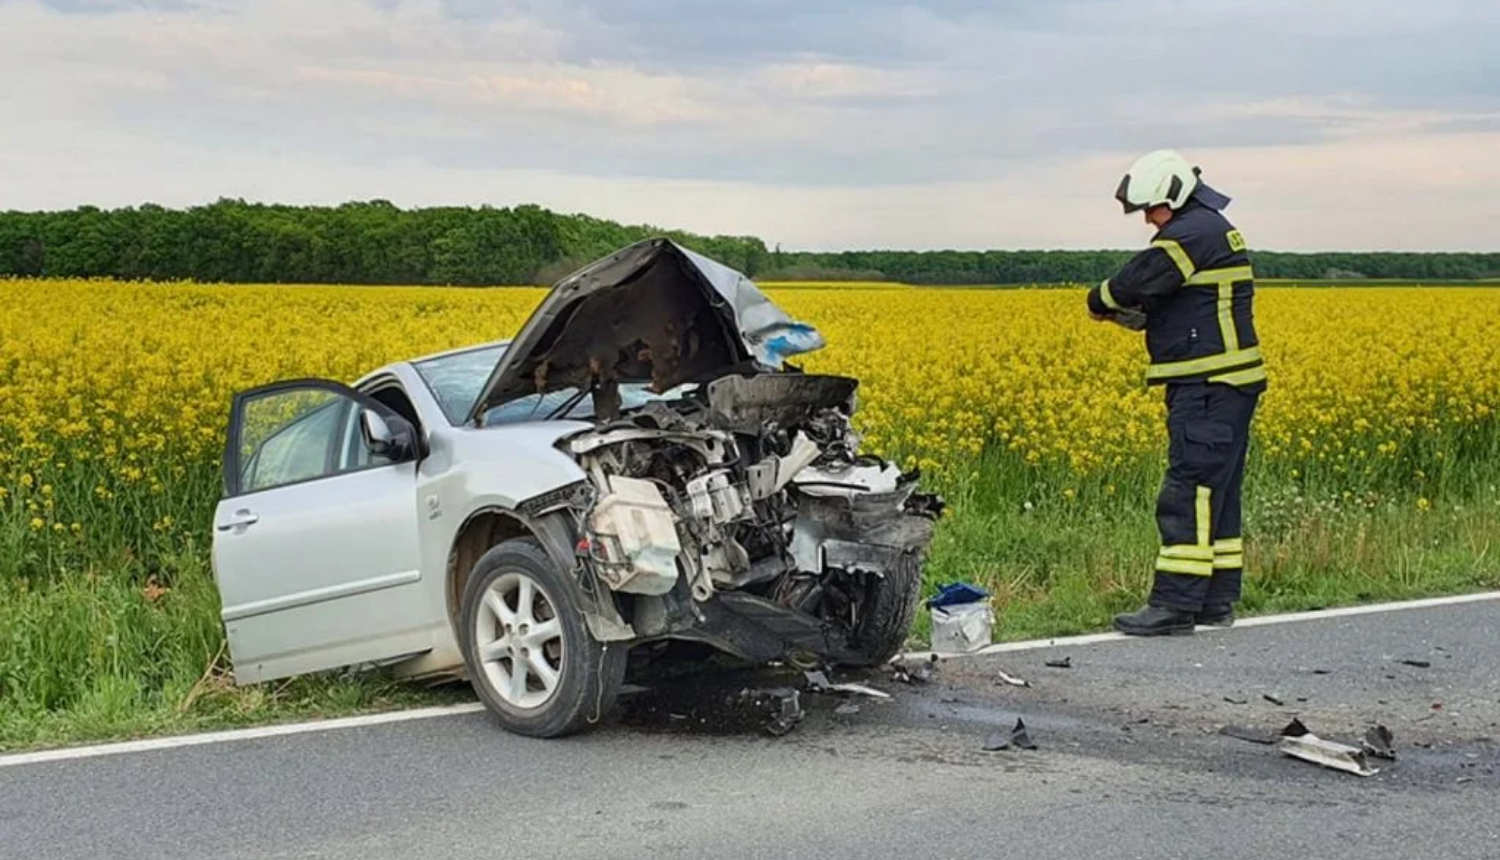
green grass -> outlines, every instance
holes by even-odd
[[[1294,611],[1500,588],[1500,492],[1481,486],[1420,507],[1415,493],[1345,501],[1341,494],[1305,495],[1289,483],[1260,487],[1252,480],[1246,491],[1247,572],[1241,614]],[[983,586],[994,595],[996,640],[1012,640],[1106,630],[1114,613],[1138,608],[1149,590],[1158,539],[1153,515],[1155,495],[1139,482],[1110,496],[1082,490],[1071,502],[1056,495],[1044,502],[991,490],[981,479],[955,499],[956,512],[938,533],[928,571],[928,586],[963,579]],[[916,633],[925,636],[928,620],[920,615]]]
[[[89,574],[59,578],[50,586],[34,587],[24,582],[9,583],[0,598],[0,676],[5,686],[0,711],[0,749],[240,726],[282,720],[336,716],[454,698],[453,690],[435,692],[371,675],[353,676],[335,673],[237,689],[228,681],[228,661],[218,620],[218,598],[204,560],[194,555],[169,560],[172,586],[163,590],[139,587],[126,578]]]
[[[207,522],[215,494],[212,470],[206,469],[170,500],[147,496],[102,506],[90,540],[47,542],[16,499],[0,518],[0,750],[334,716],[468,698],[466,687],[451,685],[437,690],[371,675],[333,673],[242,688],[230,684],[217,596],[209,569],[204,537],[187,528],[165,538],[151,527],[169,509],[186,522]],[[1293,481],[1288,470],[1253,461],[1246,489],[1247,585],[1243,613],[1272,612],[1500,588],[1500,491],[1495,487],[1498,433],[1488,432],[1442,445],[1450,453],[1422,486],[1405,486],[1395,470],[1359,481],[1305,467]],[[1160,464],[1150,458],[1092,481],[995,457],[973,464],[962,480],[935,481],[950,502],[932,551],[927,584],[968,579],[993,593],[999,640],[1105,630],[1113,613],[1137,607],[1147,591],[1157,540],[1152,514]],[[927,631],[925,611],[912,631],[919,640]]]

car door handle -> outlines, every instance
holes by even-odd
[[[217,525],[219,531],[228,531],[235,528],[246,527],[257,523],[259,519],[258,515],[248,510],[242,509],[235,512],[232,519]]]

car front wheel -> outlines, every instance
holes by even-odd
[[[585,626],[575,583],[533,539],[514,539],[493,547],[476,563],[464,590],[460,621],[464,655],[469,677],[477,695],[509,731],[535,737],[557,737],[573,734],[602,719],[614,703],[625,672],[627,650],[624,644],[597,642]]]
[[[887,662],[900,652],[909,634],[920,601],[923,582],[923,556],[910,552],[891,570],[871,582],[863,603],[860,622],[850,639],[850,645],[859,655],[858,659],[847,661],[850,665],[873,666]]]

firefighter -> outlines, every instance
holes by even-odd
[[[1115,195],[1127,215],[1138,211],[1156,231],[1148,248],[1134,255],[1118,272],[1090,291],[1086,300],[1093,319],[1112,321],[1144,333],[1149,360],[1146,383],[1163,387],[1168,412],[1169,462],[1155,508],[1160,541],[1152,589],[1143,609],[1114,617],[1115,628],[1128,635],[1189,635],[1198,624],[1230,627],[1241,590],[1244,550],[1241,529],[1241,490],[1250,426],[1267,377],[1253,318],[1254,278],[1242,236],[1221,213],[1230,200],[1202,182],[1200,169],[1172,150],[1158,150],[1140,158],[1120,182]]]

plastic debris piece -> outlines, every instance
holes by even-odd
[[[928,599],[926,603],[929,608],[935,608],[980,602],[986,600],[990,597],[990,593],[978,586],[965,582],[942,584],[938,588],[938,594]]]
[[[1276,737],[1268,732],[1252,728],[1235,725],[1226,725],[1219,729],[1219,734],[1241,740],[1263,745],[1270,745],[1276,743]]]
[[[931,627],[930,639],[932,652],[951,653],[971,653],[982,649],[992,643],[995,612],[988,600],[935,606],[930,609]]]
[[[1031,750],[1037,750],[1037,746],[1030,736],[1023,721],[1019,717],[1012,731],[1010,740],[1016,746],[1022,749]]]
[[[1283,728],[1279,734],[1283,737],[1300,737],[1310,733],[1307,727],[1298,719],[1294,718],[1287,726]]]
[[[891,694],[862,684],[845,682],[831,685],[827,688],[832,691],[855,694],[880,699],[888,699],[892,698]]]
[[[984,741],[983,750],[989,752],[1006,750],[1010,748],[1011,744],[1009,733],[1000,730],[996,730],[988,735]]]
[[[1266,701],[1278,706],[1284,706],[1285,702],[1279,695],[1272,694],[1266,693],[1268,694],[1263,694],[1262,698]]]
[[[788,688],[774,688],[772,689],[746,689],[741,691],[739,698],[753,713],[758,712],[763,715],[764,722],[759,727],[768,734],[779,737],[786,734],[796,727],[803,719],[805,715],[800,703],[800,697],[797,690]]]
[[[1329,768],[1351,773],[1360,776],[1370,776],[1380,771],[1367,763],[1364,750],[1323,739],[1310,732],[1299,736],[1282,738],[1278,748],[1288,756]]]
[[[852,702],[844,702],[834,709],[834,713],[838,715],[847,716],[855,715],[861,712],[860,706]]]
[[[1248,704],[1248,700],[1241,697],[1226,696],[1222,699],[1227,703],[1235,705],[1244,705]]]
[[[1431,662],[1426,660],[1406,659],[1399,661],[1404,665],[1405,665],[1417,668],[1431,668]]]
[[[891,669],[895,681],[908,684],[925,684],[932,681],[936,672],[936,655],[933,655],[934,659],[928,662],[919,663],[914,666],[903,663],[891,663]]]
[[[1059,659],[1049,660],[1045,662],[1045,666],[1052,668],[1067,669],[1072,667],[1071,656],[1066,656]]]
[[[1029,682],[1009,674],[1002,670],[997,670],[999,681],[1008,685],[1020,687],[1031,687]]]
[[[811,670],[803,673],[810,689],[819,693],[841,693],[861,695],[873,698],[890,699],[890,694],[866,685],[852,682],[836,683],[831,682],[824,671],[818,670]]]
[[[1396,754],[1393,745],[1393,735],[1390,729],[1383,725],[1377,725],[1368,729],[1363,740],[1363,749],[1369,755],[1388,760],[1395,760]]]

